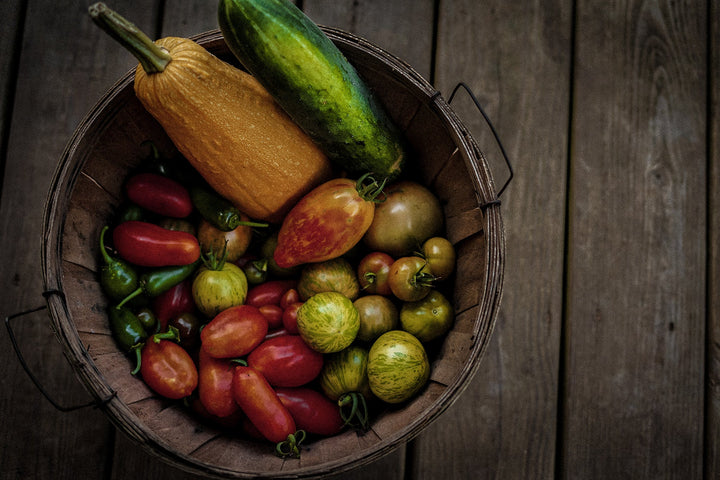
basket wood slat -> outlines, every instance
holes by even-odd
[[[315,440],[305,446],[300,459],[283,460],[273,455],[267,445],[221,431],[193,417],[181,405],[158,398],[141,380],[130,375],[132,360],[118,350],[110,332],[105,311],[107,303],[98,282],[100,232],[122,199],[122,179],[148,152],[141,142],[152,139],[161,151],[171,153],[174,147],[155,120],[146,113],[132,91],[132,70],[116,83],[82,122],[68,144],[54,177],[45,208],[42,266],[50,319],[66,355],[78,377],[118,428],[160,459],[191,472],[217,478],[301,478],[341,472],[374,461],[415,436],[455,401],[477,370],[491,333],[501,296],[504,261],[504,234],[499,204],[482,207],[495,200],[495,188],[489,168],[478,146],[440,94],[408,65],[369,42],[344,31],[323,27],[328,36],[337,44],[383,102],[412,145],[414,155],[407,168],[440,197],[446,218],[446,235],[455,245],[458,259],[452,299],[456,312],[455,325],[446,337],[432,347],[432,372],[427,387],[415,398],[402,405],[385,407],[374,417],[369,431],[361,435],[350,429],[333,438]],[[219,31],[211,31],[194,39],[225,61],[233,61]]]

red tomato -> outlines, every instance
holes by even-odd
[[[182,218],[189,216],[193,210],[193,205],[188,190],[181,184],[165,176],[153,173],[140,173],[130,177],[127,182],[125,188],[128,199],[147,210],[167,217]]]
[[[323,366],[323,355],[311,349],[302,339],[299,335],[279,336],[265,340],[250,353],[247,358],[248,365],[261,373],[272,386],[295,387],[307,384],[318,376]]]
[[[300,294],[296,288],[291,288],[285,292],[281,298],[280,302],[280,306],[283,310],[288,308],[292,304],[301,301]]]
[[[297,325],[297,313],[299,309],[304,303],[299,301],[289,305],[288,307],[284,309],[282,317],[282,322],[284,327],[289,333],[294,334],[300,334]]]
[[[269,329],[275,329],[283,326],[282,320],[283,310],[279,305],[271,304],[259,306],[258,308],[259,310],[267,320],[269,325]]]
[[[364,177],[357,181],[345,178],[333,179],[317,187],[304,196],[288,213],[284,219],[278,234],[278,243],[273,256],[275,261],[280,267],[287,268],[310,262],[318,262],[335,258],[347,252],[359,242],[372,223],[375,209],[375,197],[381,187],[372,181],[371,177]],[[374,183],[366,184],[367,179]]]
[[[309,388],[291,388],[277,387],[276,392],[281,401],[293,417],[297,428],[313,434],[328,436],[337,434],[343,429],[344,423],[337,403],[333,402],[320,392]]]
[[[153,300],[152,309],[161,325],[161,331],[165,330],[169,321],[181,314],[195,311],[195,305],[192,292],[192,281],[188,279],[182,282],[162,293]]]
[[[383,252],[376,251],[368,254],[359,261],[357,271],[358,280],[363,293],[384,295],[386,296],[392,294],[388,281],[388,276],[390,268],[394,261],[393,257]]]
[[[144,346],[142,350],[141,365],[140,371],[143,379],[150,388],[161,396],[171,399],[180,399],[188,396],[196,389],[198,382],[198,371],[190,355],[179,345],[172,341],[163,339],[158,341],[151,339]]]
[[[232,385],[234,366],[229,360],[213,358],[202,349],[199,350],[199,361],[198,372],[199,376],[198,387],[198,393],[200,400],[206,411],[212,415],[219,417],[227,417],[234,414],[239,408],[233,397],[232,389]]]
[[[232,390],[234,399],[251,422],[267,440],[277,443],[286,441],[288,437],[296,432],[296,426],[294,420],[289,412],[279,399],[275,391],[262,374],[250,367],[236,366],[233,375]]]
[[[253,287],[248,291],[245,304],[257,307],[270,304],[275,305],[279,305],[283,296],[287,291],[296,287],[297,283],[295,280],[270,280]]]
[[[132,220],[120,223],[113,231],[113,244],[119,255],[124,259],[136,265],[150,267],[155,267],[179,265],[188,265],[198,260],[200,256],[200,246],[196,237],[186,232],[169,230],[154,224],[146,222]]]
[[[218,358],[232,358],[244,356],[250,352],[261,343],[268,331],[268,322],[256,307],[248,305],[239,305],[222,311],[211,320],[202,330],[200,335],[202,347],[209,355]]]

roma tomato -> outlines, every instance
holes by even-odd
[[[271,338],[264,341],[253,350],[247,357],[247,364],[261,373],[271,385],[285,387],[298,387],[309,383],[318,376],[323,366],[323,355],[313,350],[297,335],[286,335]]]
[[[439,234],[444,224],[444,217],[441,205],[438,199],[429,189],[418,183],[406,179],[387,186],[384,190],[385,198],[383,202],[377,205],[374,218],[363,239],[367,247],[371,249],[385,252],[395,257],[406,256],[419,249],[426,239]]]
[[[234,399],[232,388],[233,374],[235,366],[228,360],[214,358],[202,349],[199,350],[198,372],[199,376],[198,385],[198,395],[200,400],[206,411],[212,415],[219,417],[227,417],[236,413],[239,408]]]
[[[245,303],[248,287],[247,280],[241,268],[234,264],[226,262],[222,259],[218,260],[211,254],[205,261],[204,265],[200,267],[193,281],[192,288],[194,301],[198,309],[209,318],[229,308]]]
[[[180,399],[188,396],[196,389],[198,382],[198,374],[197,369],[190,355],[178,344],[170,340],[162,339],[156,334],[152,339],[145,343],[141,355],[141,366],[140,371],[143,379],[150,388],[161,396],[171,399]]]
[[[124,259],[136,265],[148,267],[156,267],[193,264],[200,258],[200,247],[197,238],[185,232],[177,231],[172,231],[151,223],[139,221],[126,221],[115,227],[113,231],[113,244],[119,255]]]
[[[370,294],[389,295],[392,293],[389,286],[388,281],[389,270],[395,259],[386,253],[376,251],[368,254],[362,258],[358,264],[357,271],[357,275],[361,289],[365,293]]]
[[[406,301],[416,301],[425,297],[433,286],[435,277],[428,270],[426,260],[420,257],[414,256],[409,256],[400,258],[394,261],[390,269],[388,280],[389,285],[392,292],[399,300]]]
[[[259,311],[261,312],[268,322],[269,328],[270,330],[279,328],[283,326],[282,318],[283,314],[283,309],[279,305],[269,304],[258,307]]]
[[[283,326],[289,333],[294,334],[299,334],[297,323],[298,312],[299,308],[303,305],[303,302],[296,302],[287,306],[283,311],[282,320]]]
[[[443,237],[432,237],[425,241],[422,247],[422,254],[428,264],[428,268],[433,275],[439,280],[443,280],[449,277],[453,272],[455,268],[456,258],[456,252],[451,242]]]
[[[274,253],[274,259],[279,266],[286,268],[309,262],[318,262],[338,257],[348,251],[360,241],[372,222],[378,195],[382,192],[382,185],[378,185],[370,176],[365,176],[356,181],[345,178],[333,179],[317,187],[304,196],[288,213],[284,219],[278,234],[278,243]]]
[[[281,401],[293,417],[297,428],[313,434],[329,436],[339,433],[345,427],[337,404],[331,401],[321,393],[310,388],[289,388],[277,387],[276,392]]]
[[[262,342],[268,331],[268,325],[267,321],[257,308],[249,305],[240,305],[224,310],[217,315],[202,329],[200,334],[202,348],[210,355],[216,358],[232,358],[244,356],[249,353]]]
[[[251,305],[258,307],[265,305],[279,305],[283,296],[287,291],[296,287],[297,283],[295,280],[270,280],[253,287],[248,291],[247,297],[245,303]]]
[[[284,309],[293,304],[302,301],[298,292],[295,288],[291,288],[282,295],[280,302],[280,307]]]
[[[340,293],[352,300],[358,297],[360,291],[360,287],[355,270],[346,258],[335,258],[320,262],[308,264],[303,267],[297,287],[301,300],[306,300],[317,293],[330,291]]]
[[[193,205],[188,190],[181,184],[165,176],[147,172],[132,175],[126,183],[125,188],[128,199],[147,210],[167,217],[182,218],[189,216],[193,211]]]
[[[337,352],[344,349],[352,344],[356,337],[360,325],[359,315],[351,300],[342,294],[335,292],[322,292],[310,297],[297,311],[297,326],[302,339],[313,349],[322,353],[328,353]]]
[[[258,371],[250,367],[236,366],[233,373],[232,390],[234,399],[251,422],[267,440],[277,443],[285,441],[296,432],[296,426],[294,420],[289,412],[279,399],[274,389]]]
[[[161,327],[161,331],[164,331],[170,320],[183,313],[193,312],[195,309],[195,304],[192,292],[192,283],[189,279],[181,282],[153,299],[152,308]]]

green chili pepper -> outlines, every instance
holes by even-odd
[[[210,189],[198,186],[190,187],[190,195],[193,204],[203,218],[216,228],[223,231],[230,231],[242,225],[253,227],[267,227],[268,223],[262,223],[242,220],[241,213],[231,202],[216,193]]]
[[[137,311],[136,315],[146,332],[150,333],[154,332],[158,329],[159,325],[155,314],[152,309],[148,307],[144,307]]]
[[[138,171],[156,173],[175,180],[184,185],[192,185],[197,183],[198,177],[197,171],[192,166],[183,156],[179,155],[173,158],[164,157],[160,153],[154,142],[147,140],[140,145],[145,146],[149,146],[151,150],[150,155],[145,158]]]
[[[190,276],[195,270],[200,263],[200,259],[195,262],[187,265],[162,267],[141,275],[138,288],[123,299],[118,306],[121,307],[134,298],[142,294],[152,298],[156,297],[178,284]]]
[[[134,375],[140,370],[141,362],[140,350],[149,336],[136,315],[126,308],[115,306],[108,307],[108,313],[112,335],[126,353],[134,353],[136,356],[136,366],[132,373]]]
[[[100,282],[102,287],[106,294],[114,300],[121,300],[130,294],[138,288],[138,277],[133,267],[128,263],[120,259],[110,256],[105,247],[104,238],[109,226],[104,226],[100,235],[100,250],[103,258],[104,264],[101,268],[100,275]]]
[[[138,205],[130,202],[127,202],[119,208],[115,219],[115,223],[119,224],[123,222],[132,220],[141,221],[147,221],[149,217],[148,212],[144,209]]]

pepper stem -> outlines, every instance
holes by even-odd
[[[172,59],[168,52],[157,45],[133,24],[101,2],[89,6],[89,15],[96,24],[133,54],[138,60],[147,74],[163,72]]]

